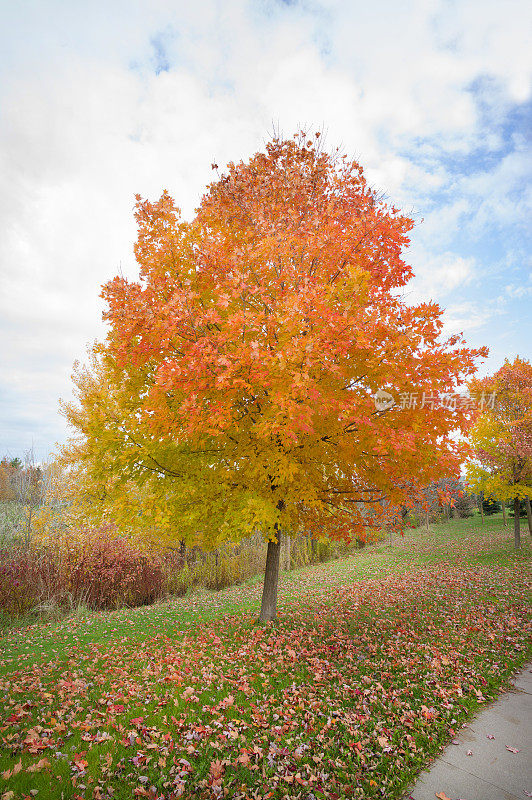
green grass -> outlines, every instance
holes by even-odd
[[[96,614],[80,612],[59,622],[38,623],[5,633],[0,639],[0,694],[4,707],[1,718],[0,797],[21,800],[37,790],[36,798],[166,798],[182,797],[281,798],[401,797],[407,786],[470,714],[504,687],[510,675],[530,657],[530,536],[524,531],[522,552],[514,553],[512,529],[503,529],[501,514],[481,521],[479,517],[432,526],[372,546],[348,558],[283,574],[280,588],[279,621],[270,627],[255,624],[261,589],[260,577],[218,593],[205,591],[148,607]]]

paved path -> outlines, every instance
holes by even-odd
[[[524,800],[532,795],[532,664],[528,664],[512,681],[516,689],[503,695],[473,719],[460,733],[455,740],[459,745],[449,745],[428,771],[421,774],[416,784],[407,796],[417,800],[433,800],[447,796],[451,800]],[[508,747],[516,749],[517,753],[510,751]]]

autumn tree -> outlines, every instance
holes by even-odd
[[[13,484],[15,479],[16,468],[13,464],[13,460],[10,460],[5,457],[0,460],[0,501],[11,501],[17,498]]]
[[[438,403],[439,395],[452,392],[474,372],[476,358],[487,351],[468,349],[460,336],[442,339],[441,309],[432,302],[409,306],[400,295],[413,273],[402,257],[413,221],[380,199],[367,183],[361,166],[343,155],[323,151],[318,134],[310,141],[303,133],[289,140],[274,139],[248,161],[232,164],[208,188],[191,223],[184,220],[166,191],[155,204],[137,197],[138,238],[134,249],[140,273],[136,282],[118,276],[103,287],[107,340],[93,348],[90,365],[76,372],[78,403],[64,408],[79,437],[71,450],[119,521],[207,547],[262,531],[268,542],[260,620],[275,618],[281,537],[286,533],[308,532],[339,538],[363,537],[369,526],[401,525],[400,506],[411,505],[414,490],[446,475],[457,476],[465,445],[450,433],[469,429],[471,411]],[[403,407],[399,396],[415,392],[431,401]]]
[[[471,439],[474,449],[474,458],[468,466],[468,477],[470,484],[487,498],[494,498],[501,501],[513,500],[514,514],[514,538],[516,550],[520,547],[520,507],[523,500],[529,505],[532,494],[532,365],[526,360],[516,357],[513,362],[506,360],[503,366],[492,376],[472,382],[471,389],[480,396],[495,392],[494,408],[487,408],[477,421],[471,433]],[[532,535],[532,521],[529,516],[529,527]]]

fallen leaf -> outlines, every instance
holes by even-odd
[[[511,752],[515,754],[519,753],[520,751],[520,750],[514,747],[509,747],[511,746],[506,745],[506,749]]]
[[[443,791],[438,793],[434,796],[440,800],[451,800],[451,798],[449,798]]]
[[[31,773],[40,771],[45,768],[51,766],[50,761],[46,758],[42,758],[36,763],[28,767],[26,771]]]

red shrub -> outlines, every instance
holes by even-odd
[[[68,608],[83,603],[94,609],[114,609],[124,606],[137,606],[151,603],[165,595],[166,579],[163,564],[157,557],[145,552],[125,539],[116,537],[111,527],[83,532],[76,542],[70,542],[26,545],[18,542],[0,551],[0,609],[10,615],[19,615],[37,606],[52,605]]]
[[[0,550],[0,609],[8,614],[19,615],[44,602],[52,600],[57,603],[58,599],[57,595],[61,590],[61,578],[59,566],[50,554],[41,550],[37,550],[23,543],[16,543]]]
[[[74,599],[85,602],[90,608],[105,609],[149,604],[164,595],[165,578],[162,564],[153,556],[136,547],[125,539],[112,537],[107,529],[100,530],[85,535],[82,547],[73,551],[74,560],[68,571],[69,588]]]

